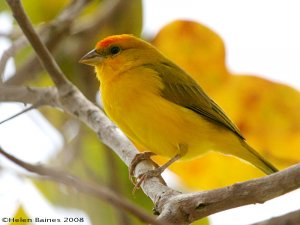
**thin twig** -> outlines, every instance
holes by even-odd
[[[59,96],[56,88],[54,87],[37,88],[31,87],[27,87],[9,86],[3,85],[5,86],[1,86],[0,97],[0,101],[5,102],[20,102],[26,104],[30,104],[35,105],[33,104],[39,103],[39,107],[45,105],[60,108]]]
[[[74,0],[67,6],[66,6],[59,16],[50,22],[49,24],[43,25],[42,29],[39,29],[37,33],[41,37],[50,52],[54,51],[55,49],[63,39],[64,37],[68,35],[72,32],[72,28],[76,17],[81,13],[84,8],[91,0]],[[5,82],[6,84],[13,85],[17,85],[34,78],[36,75],[42,68],[36,56],[32,56],[20,67],[12,77]]]
[[[49,51],[46,47],[41,41],[34,29],[28,17],[24,11],[24,9],[22,5],[21,4],[20,0],[6,0],[11,9],[13,13],[13,15],[20,26],[20,27],[29,41],[41,60],[42,63],[44,67],[47,71],[51,77],[53,81],[58,88],[66,85],[70,82],[66,79],[63,73],[57,64],[53,59]]]
[[[73,0],[62,12],[57,18],[50,23],[51,26],[59,27],[61,29],[68,27],[73,23],[75,18],[80,15],[80,14],[86,5],[90,3],[93,0]]]
[[[86,38],[92,36],[95,31],[102,27],[106,24],[108,24],[108,21],[115,18],[114,16],[119,10],[123,10],[124,8],[128,3],[127,1],[123,0],[107,0],[103,1],[100,8],[100,12],[96,14],[94,19],[89,21],[88,23],[81,24],[77,27],[75,31],[76,35],[83,36]]]
[[[35,103],[37,104],[32,105],[29,107],[9,117],[1,121],[0,120],[0,125],[13,119],[29,111],[38,107],[39,107],[39,103]]]
[[[108,188],[94,184],[83,181],[78,178],[67,173],[63,171],[55,170],[57,169],[48,168],[42,165],[34,165],[23,161],[11,155],[5,151],[0,147],[0,154],[1,154],[11,161],[28,171],[39,175],[45,177],[50,180],[67,185],[81,192],[92,195],[109,203],[118,208],[120,207],[134,215],[143,221],[150,223],[154,225],[166,225],[166,223],[156,221],[155,217],[151,216],[139,207],[135,206],[134,204],[130,202],[126,199],[112,191]]]

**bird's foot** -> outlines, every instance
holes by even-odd
[[[183,150],[182,146],[185,147],[185,145],[179,145],[181,146],[181,153],[177,154],[164,164],[162,166],[158,166],[155,162],[152,161],[151,156],[155,155],[155,154],[151,152],[147,152],[141,153],[136,155],[131,164],[129,168],[131,181],[135,184],[135,186],[133,190],[133,193],[138,189],[145,180],[152,177],[156,177],[160,179],[161,183],[167,185],[161,176],[162,172],[175,162],[180,159],[185,151],[182,151]],[[156,168],[152,170],[138,176],[136,180],[138,181],[133,181],[132,177],[134,177],[134,170],[136,166],[139,162],[145,160],[150,160]]]
[[[155,163],[157,167],[155,169],[151,170],[139,175],[136,180],[138,182],[135,182],[133,192],[134,194],[136,190],[139,189],[142,184],[145,180],[150,178],[155,177],[159,178],[161,183],[163,183],[165,186],[166,184],[164,180],[161,176],[165,169],[164,167],[160,167]]]
[[[144,180],[153,177],[159,177],[163,183],[165,183],[163,179],[162,179],[160,175],[164,170],[164,168],[159,167],[159,165],[152,161],[151,158],[151,157],[156,154],[152,152],[144,152],[137,154],[132,161],[129,167],[129,177],[131,181],[135,186],[134,185],[133,193],[138,189],[139,189]],[[139,163],[144,160],[150,160],[156,169],[149,171],[140,175],[135,179],[134,178],[134,171],[138,163]]]
[[[159,166],[150,159],[152,158],[151,157],[156,154],[152,152],[144,152],[136,154],[129,167],[129,177],[132,183],[135,184],[136,184],[136,181],[134,179],[134,172],[137,165],[142,161],[147,160],[151,160],[153,163],[155,167],[157,167]]]

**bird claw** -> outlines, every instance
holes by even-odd
[[[131,181],[134,185],[133,193],[135,193],[136,190],[140,188],[141,185],[145,180],[146,179],[153,177],[159,177],[162,183],[165,183],[163,179],[162,179],[160,175],[164,170],[157,164],[151,160],[151,156],[155,155],[155,153],[151,152],[144,152],[136,155],[132,161],[129,167],[129,177]],[[139,175],[135,180],[134,177],[134,171],[138,163],[139,163],[144,160],[150,160],[156,169],[152,170],[149,171]]]
[[[136,179],[139,182],[135,182],[134,184],[134,188],[132,192],[135,193],[136,190],[139,189],[142,184],[145,180],[150,178],[155,177],[159,178],[162,184],[163,183],[165,186],[166,184],[161,175],[164,170],[164,168],[160,167],[155,163],[156,167],[155,169],[151,170],[139,175]]]
[[[129,167],[129,177],[130,179],[133,184],[136,184],[135,180],[133,179],[134,177],[134,172],[137,165],[142,161],[147,160],[151,160],[151,156],[155,155],[155,153],[151,152],[144,152],[136,154]],[[157,164],[153,162],[153,163],[156,168]]]

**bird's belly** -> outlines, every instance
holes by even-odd
[[[216,131],[219,127],[206,120],[199,115],[190,110],[170,102],[159,96],[155,95],[143,95],[143,97],[139,97],[137,101],[133,104],[127,105],[126,114],[125,110],[121,110],[124,106],[114,104],[114,107],[108,107],[106,110],[109,116],[133,142],[142,147],[144,151],[150,151],[163,156],[172,157],[181,152],[178,146],[183,145],[187,146],[187,152],[181,159],[190,159],[200,155],[208,151],[213,150],[214,146],[214,138]]]

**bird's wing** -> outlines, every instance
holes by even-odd
[[[156,72],[161,79],[165,87],[161,91],[161,95],[166,99],[181,106],[189,109],[195,112],[204,118],[209,120],[217,124],[225,127],[229,129],[243,139],[244,138],[239,130],[233,123],[226,115],[223,111],[213,100],[209,98],[198,84],[188,75],[181,69],[177,66],[171,62],[163,62],[158,65],[157,64],[153,65],[149,64],[146,66],[156,71]]]

